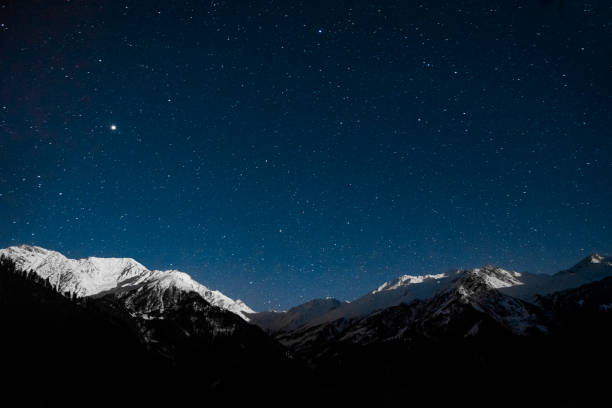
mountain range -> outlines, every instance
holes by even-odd
[[[242,312],[251,310],[241,302],[233,300],[194,281],[186,274],[176,271],[150,271],[132,259],[96,258],[73,260],[43,248],[23,245],[0,250],[0,363],[4,372],[12,373],[2,388],[5,396],[13,392],[22,405],[48,406],[49,401],[65,406],[158,405],[203,403],[221,400],[227,403],[237,403],[259,393],[273,383],[280,387],[279,395],[298,393],[305,387],[312,389],[318,387],[299,362],[281,345],[256,326],[248,323]]]
[[[120,293],[139,287],[143,291],[150,293],[148,309],[143,309],[142,312],[163,308],[164,293],[173,290],[188,292],[196,292],[211,304],[232,312],[247,320],[244,314],[254,312],[240,300],[233,300],[218,291],[212,290],[197,282],[185,273],[175,270],[161,271],[148,269],[133,259],[129,258],[102,258],[92,257],[77,260],[67,258],[58,252],[52,251],[39,247],[23,245],[18,247],[11,247],[0,250],[0,256],[4,256],[14,261],[18,269],[25,270],[32,270],[43,279],[48,279],[55,289],[60,292],[83,297],[112,293]]]
[[[224,402],[263,401],[270,403],[313,404],[415,403],[442,404],[468,397],[474,406],[497,398],[497,403],[520,402],[529,397],[548,404],[565,405],[593,403],[604,395],[603,377],[596,375],[596,367],[611,362],[608,343],[612,338],[612,258],[593,254],[566,270],[550,275],[511,271],[492,266],[419,276],[404,275],[385,283],[351,302],[331,298],[315,299],[282,312],[274,311],[255,312],[246,305],[200,284],[183,272],[150,270],[130,258],[91,258],[75,260],[43,248],[24,245],[0,250],[0,311],[4,365],[31,377],[28,367],[39,373],[35,378],[57,397],[57,389],[62,389],[60,401],[78,403],[102,391],[107,401],[108,378],[118,378],[133,385],[121,388],[122,401],[150,400],[150,404],[216,398]],[[47,372],[51,366],[89,367],[89,377],[67,380]],[[164,389],[164,394],[152,398],[151,387]],[[559,388],[561,392],[550,393],[550,387]]]
[[[330,298],[313,300],[284,312],[268,312],[247,314],[254,322],[270,332],[291,331],[302,328],[307,328],[339,320],[353,319],[365,316],[377,311],[401,304],[408,304],[416,300],[425,300],[452,288],[465,287],[462,283],[469,279],[481,282],[488,289],[528,302],[533,302],[537,295],[544,295],[596,281],[612,275],[612,259],[596,254],[592,254],[570,269],[551,275],[509,271],[501,268],[490,266],[468,270],[456,270],[445,273],[419,276],[405,275],[384,283],[377,288],[351,302],[343,302]]]

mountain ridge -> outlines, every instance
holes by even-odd
[[[353,319],[366,316],[376,311],[418,300],[426,300],[451,287],[456,280],[467,274],[477,274],[493,288],[506,295],[531,303],[535,301],[537,295],[544,295],[579,286],[612,275],[612,258],[594,253],[567,269],[551,275],[512,271],[500,267],[489,265],[481,268],[452,270],[439,274],[413,275],[402,275],[383,284],[350,302],[346,302],[325,312],[307,318],[294,316],[291,320],[303,322],[300,327],[283,325],[282,321],[287,319],[288,312],[276,312],[263,315],[262,312],[250,315],[254,323],[267,330],[278,331],[314,327],[341,319]],[[309,302],[290,309],[293,313]]]
[[[74,368],[98,341],[105,350],[101,382],[123,365],[112,349],[130,343],[156,373],[162,387],[174,390],[166,395],[168,399],[198,400],[201,393],[182,392],[190,387],[204,390],[203,396],[222,396],[225,402],[232,398],[250,399],[264,390],[263,400],[290,401],[310,397],[330,403],[402,402],[408,394],[413,402],[451,402],[461,398],[481,398],[484,406],[497,394],[500,383],[515,384],[518,378],[523,386],[515,389],[517,402],[531,393],[545,401],[550,395],[541,387],[542,375],[549,376],[546,387],[560,384],[577,403],[585,397],[581,390],[572,390],[572,374],[581,373],[578,383],[596,398],[602,395],[601,377],[583,371],[609,359],[607,351],[612,334],[612,259],[595,254],[558,273],[538,280],[537,275],[490,266],[419,276],[404,275],[378,286],[350,304],[333,298],[314,299],[283,312],[245,313],[249,320],[207,301],[197,290],[197,283],[180,271],[150,271],[129,258],[94,258],[71,260],[38,247],[12,248],[13,259],[0,250],[1,283],[0,312],[6,346],[0,356],[20,371],[51,358],[55,367],[68,360]],[[106,331],[118,341],[106,349],[98,325],[113,325]],[[343,315],[332,321],[326,319],[354,304],[363,315]],[[78,322],[90,321],[91,340],[82,341]],[[83,376],[84,383],[73,395],[90,395],[89,377]],[[49,390],[63,387],[62,376],[49,383]],[[69,288],[93,291],[84,297],[63,289]],[[13,358],[11,347],[26,345],[22,353]],[[66,350],[46,345],[54,341],[66,346]],[[80,273],[99,280],[77,279]],[[387,391],[406,388],[410,394]],[[153,405],[159,402],[154,394],[149,394]],[[37,351],[30,360],[28,346]],[[111,279],[99,276],[103,268]],[[139,377],[148,385],[147,374]]]
[[[71,259],[56,251],[49,250],[41,247],[28,245],[22,245],[0,249],[0,254],[16,262],[17,267],[23,270],[32,270],[42,278],[47,280],[60,292],[81,297],[93,296],[110,293],[141,285],[147,286],[151,289],[155,288],[158,294],[173,287],[185,291],[195,291],[211,304],[230,311],[249,321],[246,314],[255,312],[240,300],[233,300],[219,291],[210,289],[196,281],[187,274],[176,270],[161,271],[157,270],[150,270],[132,258],[106,258],[92,257],[81,259]]]

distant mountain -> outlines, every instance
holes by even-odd
[[[333,388],[355,390],[351,397],[362,404],[395,404],[408,398],[414,404],[446,405],[461,400],[469,400],[472,406],[489,405],[493,399],[498,405],[513,406],[524,402],[565,406],[589,405],[597,403],[605,396],[606,384],[596,367],[607,367],[612,361],[612,355],[608,350],[612,335],[612,267],[608,258],[593,255],[572,268],[552,276],[545,288],[545,295],[538,295],[528,291],[530,301],[506,294],[507,289],[525,286],[525,274],[489,267],[454,272],[444,277],[413,279],[404,277],[384,285],[367,295],[375,297],[382,291],[404,289],[397,293],[412,296],[412,300],[376,310],[366,315],[355,317],[344,317],[318,324],[308,324],[292,330],[278,330],[274,336],[297,355],[309,362],[317,374]],[[410,292],[412,286],[427,282],[432,287],[434,282],[441,287],[425,298],[426,290],[419,288],[418,298]],[[550,293],[551,288],[575,285],[580,286]]]
[[[428,337],[435,333],[451,332],[464,330],[461,335],[470,336],[476,334],[481,328],[480,318],[466,319],[465,315],[482,316],[488,324],[517,335],[547,331],[548,323],[540,306],[537,302],[542,296],[597,281],[612,275],[612,259],[594,253],[569,269],[553,275],[538,275],[514,272],[491,266],[469,270],[459,270],[437,275],[414,276],[406,275],[383,284],[378,288],[350,303],[344,303],[328,311],[314,315],[309,319],[303,316],[299,323],[289,326],[267,324],[263,327],[274,334],[278,340],[295,351],[315,350],[335,341],[361,343],[366,344],[400,336],[410,326],[414,328],[408,332],[417,332]],[[405,311],[396,327],[397,332],[388,326],[383,330],[376,324],[370,325],[393,308],[402,305]],[[288,318],[289,314],[277,314],[276,321]],[[456,326],[456,322],[471,322],[469,327]],[[253,323],[260,324],[260,319],[255,313]],[[291,310],[299,311],[303,308],[299,306]]]
[[[456,272],[449,276],[418,280],[420,282],[439,282],[440,289],[430,292],[430,297],[424,298],[425,291],[423,287],[418,287],[420,298],[413,297],[410,302],[396,302],[391,306],[379,309],[367,315],[349,318],[344,317],[316,325],[304,325],[297,329],[277,332],[276,337],[282,343],[310,359],[310,354],[318,357],[327,355],[327,348],[338,342],[343,343],[347,342],[364,345],[401,338],[405,335],[417,335],[428,338],[469,337],[477,334],[486,327],[495,328],[495,331],[506,331],[512,334],[522,335],[535,332],[546,332],[547,328],[537,307],[523,300],[503,294],[501,289],[520,284],[517,274],[498,268],[486,267],[476,269]],[[392,285],[386,284],[360,299],[374,298],[388,287],[392,292],[402,285],[397,283],[407,279],[401,278]],[[407,291],[399,292],[405,298]],[[405,284],[409,289],[414,282]]]
[[[34,246],[24,245],[0,249],[0,255],[14,261],[19,270],[32,270],[43,279],[47,279],[57,291],[83,297],[124,291],[138,287],[149,295],[148,301],[142,303],[143,309],[137,312],[148,313],[150,310],[164,308],[165,292],[177,290],[187,293],[193,291],[199,294],[209,303],[230,311],[247,320],[246,314],[254,311],[240,300],[234,300],[215,290],[211,290],[197,282],[185,273],[174,270],[163,271],[149,270],[132,258],[99,258],[93,257],[78,260],[66,258],[61,253]]]
[[[308,310],[310,302],[296,307],[287,312],[263,312],[249,315],[256,324],[269,331],[276,332],[312,327],[342,319],[353,319],[366,316],[376,311],[403,304],[407,304],[417,300],[429,299],[454,285],[465,275],[479,275],[488,286],[504,294],[529,302],[535,301],[536,296],[548,294],[570,288],[574,288],[612,275],[612,259],[594,253],[566,271],[562,271],[553,275],[535,274],[511,271],[491,266],[469,270],[455,270],[440,274],[415,276],[405,275],[385,283],[368,293],[351,302],[345,302],[327,310],[321,309],[319,313],[301,315],[299,319],[294,316],[303,308]],[[293,321],[292,326],[282,322]]]
[[[251,321],[269,332],[273,332],[293,330],[297,329],[327,313],[340,307],[345,303],[333,298],[327,298],[323,299],[315,299],[293,308],[285,312],[279,312],[275,311],[247,314]]]
[[[594,253],[582,260],[572,267],[552,275],[540,274],[521,273],[520,278],[522,285],[518,285],[501,289],[505,293],[531,302],[535,301],[537,295],[545,295],[573,288],[603,279],[612,275],[612,258]]]
[[[554,322],[553,330],[569,338],[589,338],[594,340],[590,346],[594,350],[603,350],[607,352],[609,341],[612,337],[612,276],[574,288],[537,297],[536,303],[542,310],[546,311],[549,321]]]
[[[132,405],[273,404],[314,406],[327,405],[445,405],[468,401],[470,406],[517,405],[594,406],[607,394],[607,377],[599,373],[612,363],[609,345],[612,340],[612,259],[594,253],[571,268],[552,275],[535,275],[491,266],[422,276],[405,275],[385,283],[350,303],[331,298],[312,300],[287,311],[256,313],[241,303],[209,290],[179,271],[151,271],[132,259],[96,258],[73,260],[39,247],[21,246],[0,250],[0,365],[11,380],[4,383],[3,395],[15,394],[27,406],[32,398],[40,406],[52,401],[64,405]]]
[[[482,329],[483,323],[517,335],[525,335],[531,333],[545,333],[547,329],[537,307],[523,300],[504,295],[499,289],[515,283],[514,275],[505,271],[494,268],[479,268],[460,275],[450,287],[425,300],[417,300],[407,305],[411,308],[411,312],[405,315],[401,325],[398,325],[398,332],[389,334],[394,338],[400,338],[408,327],[412,326],[411,331],[420,333],[427,337],[438,338],[449,336],[456,337],[468,337],[478,335]],[[358,342],[384,341],[390,337],[380,337],[381,333],[377,330],[364,330],[387,313],[388,309],[373,313],[357,323],[357,328],[351,327],[343,336],[343,340]],[[465,319],[469,315],[472,319]]]

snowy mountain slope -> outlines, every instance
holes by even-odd
[[[278,322],[287,317],[283,312],[265,312],[268,314],[258,314],[254,322],[271,331],[295,330],[300,327],[312,327],[342,319],[356,319],[393,306],[410,303],[416,300],[426,300],[452,287],[457,280],[467,274],[476,274],[490,287],[503,294],[529,302],[535,301],[536,296],[548,294],[562,290],[574,288],[612,275],[612,259],[594,253],[569,269],[553,275],[533,274],[525,272],[517,272],[491,266],[467,270],[456,270],[438,274],[416,276],[406,275],[384,283],[374,290],[351,302],[346,302],[335,308],[322,314],[310,316],[310,319],[304,318],[300,321],[300,325],[284,326]],[[300,306],[293,309],[300,310]]]
[[[553,275],[555,282],[552,292],[580,286],[584,284],[601,280],[612,275],[612,257],[608,257],[595,253],[581,261],[570,269],[559,272]]]
[[[252,319],[252,323],[256,324],[268,332],[273,332],[293,330],[301,327],[319,317],[331,311],[340,307],[345,303],[333,298],[326,298],[324,299],[315,299],[290,309],[282,312],[276,311],[248,314],[247,316]]]
[[[477,335],[482,326],[491,327],[495,330],[520,335],[535,332],[546,332],[545,319],[537,312],[537,308],[525,301],[501,293],[498,289],[521,284],[518,273],[492,267],[487,267],[470,270],[459,271],[440,278],[445,279],[444,288],[437,291],[427,298],[415,298],[409,302],[403,302],[373,312],[366,315],[349,318],[340,318],[330,322],[306,326],[292,332],[279,332],[276,337],[281,343],[298,353],[318,355],[327,355],[328,344],[347,343],[362,345],[380,343],[413,335],[421,337],[440,338],[450,336],[467,337]],[[396,286],[384,284],[384,288]],[[380,292],[374,291],[370,294],[375,294]]]
[[[268,331],[288,331],[297,329],[301,327],[312,327],[340,319],[349,319],[364,316],[377,310],[418,299],[424,299],[430,297],[438,291],[446,287],[452,279],[455,272],[445,274],[417,276],[405,275],[383,284],[375,290],[351,302],[341,302],[335,299],[316,299],[295,307],[286,312],[263,312],[252,315],[253,322]]]
[[[439,294],[430,299],[396,306],[377,312],[356,321],[345,329],[339,337],[339,341],[362,345],[381,343],[417,336],[434,339],[459,339],[479,336],[488,331],[506,331],[510,334],[522,336],[537,332],[546,333],[548,329],[545,324],[546,321],[536,307],[524,301],[504,295],[485,286],[472,276],[465,276],[462,283]]]
[[[11,259],[0,257],[0,358],[0,365],[12,380],[4,381],[3,401],[13,401],[6,394],[13,396],[25,406],[45,406],[52,405],[67,406],[66,394],[80,407],[85,401],[94,406],[120,405],[125,406],[201,406],[203,398],[209,403],[223,401],[224,406],[242,405],[247,397],[251,404],[262,389],[268,389],[274,383],[274,396],[265,395],[265,401],[269,406],[271,399],[277,398],[285,403],[290,395],[304,395],[307,390],[315,395],[317,384],[301,364],[291,358],[286,350],[263,331],[232,312],[212,305],[196,292],[179,289],[177,285],[160,284],[148,287],[151,282],[138,285],[126,285],[118,289],[82,298],[66,297],[35,273],[17,268]],[[73,375],[82,367],[89,367],[84,375]],[[96,386],[108,383],[110,378],[115,382],[109,387]],[[37,374],[29,381],[22,381],[33,373]],[[157,304],[158,296],[163,304]],[[159,295],[150,293],[159,290]]]
[[[498,268],[487,267],[469,270],[456,280],[451,288],[440,293],[428,301],[423,316],[430,321],[437,321],[437,325],[443,327],[448,326],[453,319],[457,319],[457,315],[463,313],[466,306],[489,317],[503,327],[517,335],[524,335],[531,329],[542,331],[548,330],[541,323],[535,307],[524,301],[504,294],[498,289],[523,285],[517,278],[518,273],[505,271]],[[465,335],[474,335],[479,326],[477,321]]]
[[[164,301],[168,301],[171,297],[166,296],[167,291],[196,292],[212,305],[217,306],[237,314],[247,321],[246,313],[253,313],[252,309],[239,300],[235,301],[218,291],[211,290],[195,281],[188,275],[182,272],[174,270],[165,271],[149,270],[141,264],[130,258],[99,258],[93,257],[77,260],[67,258],[58,252],[52,251],[39,247],[24,245],[0,249],[0,254],[14,261],[20,270],[33,270],[44,279],[48,279],[55,289],[62,293],[68,293],[83,297],[104,294],[136,287],[148,294],[148,301],[142,304],[147,306],[140,312],[146,313],[155,308],[164,308]]]
[[[381,285],[376,289],[351,302],[347,302],[322,315],[315,316],[301,325],[311,327],[341,319],[351,319],[365,316],[371,313],[404,303],[409,303],[415,300],[422,300],[427,299],[448,288],[460,276],[467,271],[451,271],[440,274],[416,276],[410,275],[405,275]],[[499,288],[520,285],[519,274],[498,268],[490,268],[490,273],[482,275],[489,280],[491,285]],[[476,269],[475,274],[480,270]]]
[[[531,302],[535,301],[536,295],[545,295],[568,289],[576,288],[582,285],[601,280],[612,275],[612,258],[603,256],[595,253],[585,258],[569,269],[551,275],[539,274],[521,273],[520,280],[524,284],[500,289],[501,292]]]
[[[512,389],[511,394],[520,393],[520,400],[527,400],[541,390],[543,381],[553,379],[547,386],[551,390],[561,385],[568,390],[578,390],[570,405],[581,404],[585,397],[584,385],[595,383],[594,391],[606,388],[598,367],[608,367],[610,359],[609,346],[612,335],[612,277],[542,297],[535,304],[503,294],[501,289],[515,286],[518,276],[490,268],[481,268],[460,273],[449,287],[424,300],[417,300],[380,310],[361,318],[341,319],[328,323],[275,334],[276,338],[300,357],[307,360],[320,374],[337,387],[372,396],[374,402],[401,389],[411,387],[410,398],[423,390],[423,406],[442,392],[450,390],[440,406],[452,405],[466,389],[466,400],[471,401],[489,391],[484,407],[498,400],[504,389]],[[551,393],[545,393],[544,405],[549,401]],[[523,392],[527,385],[533,385],[533,390]],[[564,406],[564,395],[556,405]]]
[[[384,309],[402,303],[408,303],[417,299],[425,299],[431,297],[435,293],[445,288],[451,282],[455,272],[451,272],[444,274],[418,276],[404,275],[392,281],[385,283],[375,290],[349,303],[345,303],[340,307],[312,320],[308,325],[312,326],[336,320],[341,318],[348,319],[367,315],[377,310]]]
[[[49,279],[50,283],[59,291],[63,293],[68,292],[82,297],[91,295],[114,288],[125,281],[132,282],[139,280],[146,279],[150,273],[144,266],[132,259],[126,258],[92,258],[77,260],[67,258],[58,252],[52,251],[39,247],[23,245],[18,247],[11,247],[0,250],[0,254],[14,261],[17,267],[23,270],[33,270],[44,279]]]
[[[338,344],[367,345],[412,338],[427,339],[441,339],[498,336],[524,336],[549,333],[551,321],[557,320],[550,317],[541,303],[550,293],[559,294],[568,291],[583,293],[576,288],[585,288],[612,279],[612,264],[608,258],[595,254],[584,259],[571,268],[553,275],[538,275],[509,271],[491,266],[420,277],[404,276],[386,283],[350,304],[346,304],[292,331],[278,331],[275,335],[280,342],[294,351],[311,359],[327,358]],[[608,308],[607,299],[603,299],[600,308]]]

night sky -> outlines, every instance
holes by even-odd
[[[331,296],[350,300],[401,274],[441,273],[450,268],[493,264],[516,270],[549,273],[568,267],[593,251],[612,254],[612,2],[608,1],[281,1],[0,1],[0,247],[26,243],[57,250],[70,257],[109,256],[135,258],[149,268],[184,270],[203,283],[260,310],[284,309],[315,297]]]

